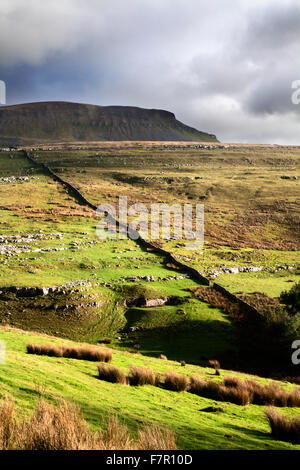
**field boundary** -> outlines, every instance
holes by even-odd
[[[165,261],[171,263],[183,271],[189,274],[191,278],[197,282],[210,287],[221,293],[230,301],[238,304],[244,308],[248,313],[256,316],[261,314],[258,310],[222,286],[216,283],[212,283],[209,279],[194,268],[188,265],[182,263],[175,258],[172,253],[157,246],[146,240],[138,233],[137,243],[151,250],[164,256],[165,257]],[[70,183],[66,181],[59,176],[49,167],[45,163],[36,161],[35,159],[30,156],[26,150],[22,150],[25,157],[33,164],[41,167],[45,170],[57,181],[74,193],[79,201],[94,210],[97,210],[97,207],[85,198],[81,192]],[[122,227],[127,231],[129,225],[120,224],[118,220],[111,216],[111,219],[115,222],[118,227]]]

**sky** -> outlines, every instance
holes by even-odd
[[[300,106],[292,103],[292,82],[300,79],[300,0],[40,0],[0,0],[0,79],[6,83],[7,105],[38,101],[69,101],[102,105],[124,105],[171,110],[179,120],[202,131],[216,134],[220,141],[259,143],[300,144]]]

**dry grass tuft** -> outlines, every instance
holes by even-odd
[[[16,427],[16,423],[13,415],[14,403],[12,400],[7,397],[3,400],[0,406],[0,450],[8,450],[11,446]]]
[[[137,367],[132,365],[131,367],[130,365],[130,373],[129,377],[130,385],[134,385],[134,386],[138,385],[142,386],[147,384],[150,385],[156,386],[159,384],[160,380],[160,375],[156,374],[152,369],[148,369],[144,367]]]
[[[220,375],[220,362],[217,360],[210,360],[209,363],[210,366],[215,369],[215,371],[216,375]]]
[[[159,358],[163,360],[168,360],[167,356],[163,354],[160,354]]]
[[[259,405],[269,405],[281,407],[300,407],[300,389],[296,388],[291,391],[287,391],[275,384],[262,385],[252,380],[246,380],[244,381],[238,378],[234,377],[225,377],[224,382],[225,386],[235,388],[239,390],[247,390],[251,399],[251,403]]]
[[[244,385],[244,381],[241,379],[237,377],[231,376],[225,376],[224,379],[224,385],[228,387],[243,387]]]
[[[140,445],[139,449],[144,450],[176,450],[177,448],[175,440],[175,437],[173,432],[167,429],[161,429],[155,425],[147,426],[143,429],[139,430],[138,435],[139,433],[139,445]]]
[[[78,407],[63,402],[56,408],[42,399],[38,404],[33,416],[30,421],[22,426],[22,432],[19,438],[19,447],[25,450],[59,450],[63,449],[70,450],[86,450],[97,446],[97,439],[91,432],[86,422],[82,416]]]
[[[179,392],[187,390],[189,383],[188,377],[184,375],[180,374],[171,371],[165,373],[165,379],[164,384],[166,389]]]
[[[126,450],[134,448],[134,442],[129,433],[126,425],[120,423],[120,422],[116,416],[110,416],[106,428],[102,432],[99,438],[98,445],[98,449],[105,450]]]
[[[288,418],[284,416],[278,411],[274,408],[270,407],[264,411],[268,419],[271,429],[271,434],[275,439],[290,442],[294,444],[300,444],[300,418]]]
[[[191,393],[208,398],[220,401],[225,401],[240,405],[246,405],[251,402],[251,398],[250,394],[248,390],[244,388],[238,388],[230,386],[226,386],[212,381],[204,381],[194,375],[191,379],[189,390]]]
[[[61,345],[47,344],[39,344],[27,343],[27,353],[30,354],[45,355],[55,357],[63,357],[76,359],[83,360],[93,361],[110,362],[112,361],[112,354],[111,350],[107,349],[100,349],[99,347],[86,345],[87,346],[77,346],[79,347]]]
[[[58,346],[53,344],[40,344],[28,343],[26,347],[27,349],[27,353],[29,354],[44,355],[54,357],[62,357],[63,355],[63,351],[62,346]]]
[[[77,406],[71,405],[64,401],[56,407],[42,400],[38,404],[29,422],[17,423],[14,418],[14,405],[12,400],[5,399],[0,406],[0,449],[5,450],[9,449],[14,450],[126,450],[177,450],[173,432],[166,430],[160,430],[156,425],[146,426],[138,432],[139,437],[136,441],[132,438],[126,425],[120,423],[117,417],[109,417],[107,424],[101,432],[92,432]]]
[[[230,387],[226,387],[221,385],[220,387],[220,391],[221,401],[223,401],[230,402],[235,404],[244,406],[250,404],[251,402],[251,395],[248,390],[242,389],[238,389]]]
[[[125,384],[127,383],[127,379],[125,374],[119,367],[111,365],[99,364],[98,365],[98,371],[99,379],[107,381],[112,383]]]

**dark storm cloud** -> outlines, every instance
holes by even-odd
[[[216,133],[221,140],[279,142],[299,143],[299,108],[291,103],[291,82],[300,78],[300,6],[298,0],[213,0],[113,0],[53,0],[47,3],[36,0],[0,0],[0,79],[7,81],[8,103],[48,100],[67,100],[107,105],[116,104],[169,109],[182,121],[202,130]]]
[[[290,90],[291,82],[297,78],[300,71],[300,4],[293,2],[282,2],[272,8],[261,11],[255,17],[252,13],[245,37],[241,42],[241,51],[246,51],[247,57],[255,63],[257,67],[256,76],[245,104],[252,113],[277,113],[291,112],[295,110],[290,98]]]
[[[282,50],[287,53],[286,48],[289,48],[293,45],[299,45],[300,33],[299,24],[300,26],[300,7],[299,2],[289,1],[284,1],[278,2],[274,1],[272,6],[270,3],[268,8],[264,8],[256,9],[250,14],[244,44],[253,55],[264,54],[268,51],[273,55],[274,50]],[[263,1],[261,3],[263,7]]]

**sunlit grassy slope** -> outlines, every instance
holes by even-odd
[[[127,423],[133,433],[142,422],[154,422],[163,427],[167,427],[175,431],[179,449],[296,449],[300,447],[274,440],[270,437],[268,425],[261,406],[253,405],[244,407],[203,398],[184,392],[178,393],[151,386],[137,387],[106,383],[97,378],[96,363],[71,359],[27,355],[25,351],[27,342],[66,344],[72,344],[68,341],[0,327],[0,340],[5,342],[7,349],[6,364],[0,364],[0,396],[10,395],[15,399],[19,418],[28,416],[41,396],[52,402],[56,402],[62,398],[79,404],[91,427],[100,428],[102,417],[115,414]],[[178,362],[166,361],[113,350],[113,363],[120,367],[127,373],[130,365],[143,365],[161,373],[171,370],[190,376],[196,374],[206,379],[213,379],[212,369],[188,365],[183,368]],[[213,413],[202,411],[209,406],[221,407],[223,412]],[[283,410],[285,414],[299,415],[299,410]],[[229,373],[222,370],[222,375]]]
[[[81,205],[61,186],[36,168],[32,168],[21,154],[1,155],[2,170],[4,175],[27,175],[39,178],[34,180],[0,184],[1,206],[1,233],[6,236],[37,234],[43,238],[31,241],[14,242],[20,252],[10,256],[3,253],[0,274],[0,283],[2,288],[14,286],[40,286],[49,287],[79,280],[87,281],[89,285],[79,286],[79,292],[70,288],[61,293],[50,294],[46,297],[18,298],[12,293],[0,294],[0,319],[2,323],[29,330],[34,330],[74,339],[95,342],[108,337],[121,348],[131,348],[138,342],[143,353],[156,356],[163,353],[174,359],[203,363],[221,353],[235,348],[235,331],[226,315],[202,302],[190,298],[186,288],[196,286],[195,282],[185,276],[176,279],[180,273],[167,268],[162,257],[143,250],[132,240],[99,240],[95,229],[98,222],[94,212]],[[126,311],[124,301],[137,295],[141,291],[153,298],[166,297],[177,297],[177,305],[149,308],[144,311],[137,308]],[[154,276],[155,281],[150,283],[143,279],[132,282],[129,277]],[[186,313],[184,317],[176,313],[182,307]],[[138,331],[131,333],[129,327],[138,327]]]
[[[30,356],[24,352],[27,341],[52,342],[85,341],[95,343],[109,338],[114,349],[114,363],[127,370],[131,364],[144,365],[160,372],[171,369],[188,375],[197,374],[211,380],[213,370],[194,365],[180,367],[179,360],[207,365],[208,360],[236,352],[236,331],[227,315],[192,297],[187,289],[197,284],[184,274],[167,267],[162,257],[144,250],[131,240],[99,240],[96,234],[97,218],[94,212],[82,205],[60,185],[17,152],[0,153],[0,176],[29,176],[29,181],[0,182],[0,231],[2,236],[14,237],[0,243],[0,338],[7,345],[7,363],[0,365],[0,393],[14,395],[20,416],[28,415],[41,395],[53,401],[63,397],[78,402],[92,427],[98,425],[104,415],[115,413],[125,420],[134,433],[141,421],[155,421],[176,431],[179,448],[212,449],[288,449],[297,447],[271,439],[262,407],[253,405],[241,407],[226,403],[221,404],[186,393],[177,393],[153,387],[136,388],[100,382],[96,377],[96,364],[83,361]],[[162,241],[179,259],[205,272],[225,266],[260,265],[269,269],[280,263],[299,263],[299,180],[292,178],[299,175],[299,149],[285,148],[233,148],[229,150],[165,149],[107,147],[100,151],[37,152],[41,161],[45,161],[67,180],[72,182],[94,203],[117,202],[117,195],[128,195],[128,202],[204,202],[206,222],[205,244],[201,251],[186,251],[182,240]],[[299,278],[298,271],[222,274],[217,280],[234,291],[250,293],[256,290],[275,297]],[[14,286],[54,286],[77,280],[85,281],[84,285],[41,297],[21,298],[5,289]],[[126,307],[124,301],[142,293],[149,298],[175,297],[175,303],[161,307]],[[212,413],[200,411],[209,406],[221,406],[224,412]],[[27,234],[41,235],[30,242],[23,238]],[[176,362],[157,359],[161,352]],[[132,354],[137,343],[143,355]],[[297,410],[283,410],[288,414],[299,414]],[[143,276],[154,276],[154,281],[148,282]],[[9,245],[18,250],[10,253]],[[186,315],[177,314],[182,308]],[[293,179],[281,179],[285,175]],[[46,333],[52,337],[40,336]]]
[[[228,148],[204,149],[172,146],[160,147],[143,144],[130,148],[119,145],[89,150],[38,152],[39,160],[46,162],[62,176],[79,188],[89,200],[97,204],[110,202],[116,204],[120,195],[128,197],[128,205],[139,201],[150,208],[151,203],[183,203],[204,204],[205,222],[205,243],[203,249],[187,250],[182,240],[161,240],[177,257],[204,272],[224,267],[241,266],[261,266],[270,269],[278,265],[300,263],[299,211],[300,195],[300,147],[258,146],[232,146]],[[273,279],[269,282],[260,282],[260,276],[242,274],[241,279],[247,279],[246,286],[239,282],[242,291],[261,291],[271,296],[278,296],[285,284],[281,276],[266,273],[264,278]],[[234,274],[219,278],[225,285],[235,290],[238,282]],[[285,272],[286,280],[295,279]]]

